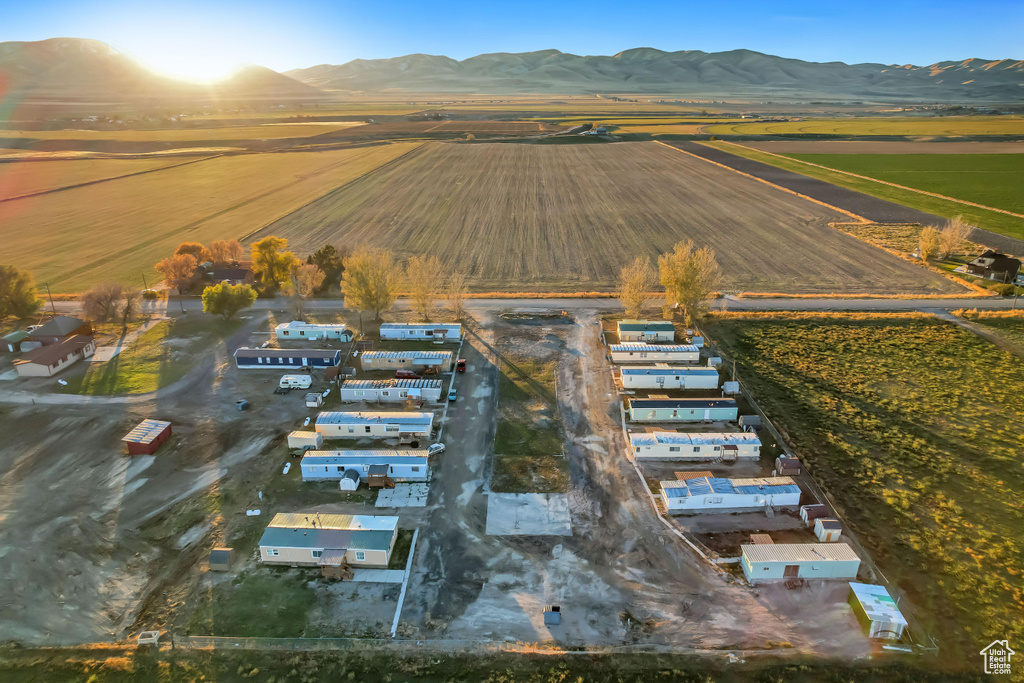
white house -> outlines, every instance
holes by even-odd
[[[387,476],[398,482],[424,482],[429,478],[428,456],[426,450],[409,450],[378,449],[374,450],[328,450],[308,451],[301,460],[300,465],[303,481],[340,481],[347,471],[355,470],[361,480],[368,480],[371,466],[382,465],[387,466]]]
[[[695,363],[699,361],[700,351],[695,345],[655,345],[637,342],[629,343],[614,344],[609,347],[612,361],[616,363],[637,363],[678,362]]]
[[[347,329],[347,325],[343,323],[329,324],[317,324],[300,321],[292,321],[279,324],[274,329],[279,340],[332,339],[339,339],[343,341],[352,341],[353,333]]]
[[[396,323],[383,323],[380,327],[380,339],[385,340],[449,340],[456,341],[460,339],[462,334],[462,325],[457,323],[434,323],[418,324]]]
[[[717,512],[759,509],[770,507],[777,509],[795,508],[799,506],[800,490],[793,480],[787,477],[742,479],[732,479],[708,477],[683,480],[661,481],[660,486],[661,496],[668,512]]]
[[[845,543],[777,544],[767,545],[742,545],[741,564],[748,582],[754,583],[792,579],[834,579],[850,580],[856,578],[861,560],[853,549]]]
[[[441,398],[443,383],[441,379],[386,379],[382,380],[345,380],[340,388],[340,397],[342,402],[363,402],[400,403],[410,399],[418,401],[439,402]]]
[[[754,432],[713,433],[653,431],[651,432],[633,432],[629,434],[630,446],[634,457],[638,459],[666,459],[686,461],[744,460],[751,461],[760,459],[761,442]]]
[[[430,369],[443,372],[450,371],[452,366],[452,352],[448,351],[420,350],[410,351],[366,351],[359,356],[361,367],[364,371],[369,370],[408,370],[419,372]]]
[[[675,339],[675,329],[673,323],[666,321],[634,320],[629,319],[618,321],[616,328],[619,342],[665,342],[672,343]]]
[[[315,425],[315,430],[322,434],[324,438],[425,438],[430,435],[434,416],[433,412],[322,412],[318,415]]]
[[[397,536],[398,516],[373,516],[299,512],[276,514],[259,540],[260,559],[264,564],[321,567],[325,574],[344,566],[385,568],[389,563]]]
[[[653,365],[645,366],[623,366],[620,371],[621,386],[625,389],[713,389],[718,387],[719,379],[719,372],[714,368],[691,366],[672,366],[662,363]]]

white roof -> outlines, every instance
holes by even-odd
[[[361,354],[361,358],[365,360],[388,359],[438,360],[442,361],[451,357],[452,351],[418,350],[411,350],[409,351],[366,351]]]
[[[297,512],[295,513],[277,513],[269,524],[267,528],[286,528],[297,529],[304,528],[309,529],[313,528],[335,530],[377,530],[392,531],[397,528],[398,516],[382,516],[331,514],[312,512]]]
[[[310,323],[302,321],[290,321],[290,322],[278,324],[275,328],[277,330],[304,329],[308,330],[313,329],[325,330],[344,329],[348,326],[344,323],[338,323],[324,324]]]
[[[320,412],[316,420],[316,424],[357,424],[361,425],[374,424],[396,424],[431,425],[434,417],[433,412]]]
[[[381,331],[392,330],[403,330],[430,331],[439,329],[452,330],[461,330],[461,324],[459,323],[383,323],[380,327]]]
[[[883,586],[851,582],[850,587],[869,618],[873,621],[879,621],[907,625],[907,620],[900,612],[895,602]]]
[[[307,431],[297,430],[289,433],[289,437],[304,438],[316,438],[318,433],[314,431]]]
[[[682,352],[686,352],[699,353],[699,348],[693,345],[653,344],[649,344],[641,342],[626,343],[610,345],[610,350],[614,352],[621,351],[671,352],[677,353]]]
[[[428,461],[428,454],[426,450],[365,449],[367,450],[315,450],[307,451],[303,457],[300,464],[325,465],[350,463],[369,464],[397,464],[401,462],[415,464]]]
[[[852,561],[859,561],[859,556],[848,544],[836,543],[800,544],[741,545],[743,559],[753,563],[776,562]]]
[[[747,444],[760,446],[761,442],[756,434],[748,432],[722,433],[704,433],[659,431],[655,432],[634,432],[629,434],[630,443],[634,446],[669,445],[736,445]]]

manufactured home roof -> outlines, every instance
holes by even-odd
[[[755,434],[747,432],[723,433],[704,433],[684,432],[656,431],[654,432],[634,432],[629,434],[630,441],[633,446],[672,445],[736,445],[747,444],[760,446],[761,442]]]
[[[424,388],[435,388],[439,389],[443,386],[443,381],[439,379],[373,379],[371,380],[345,380],[342,385],[342,389],[382,389],[397,388],[401,389]]]
[[[316,419],[316,424],[352,424],[359,425],[380,424],[384,423],[393,424],[419,425],[428,426],[432,425],[434,414],[430,412],[321,412]]]
[[[716,494],[745,495],[774,495],[790,493],[799,493],[801,489],[788,477],[780,477],[769,479],[732,479],[708,477],[683,480],[661,481],[661,487],[669,498],[683,498]]]
[[[171,425],[171,422],[151,419],[145,419],[129,432],[126,436],[122,438],[122,442],[128,442],[145,444],[149,444],[161,434],[165,429]]]
[[[715,368],[711,368],[695,366],[674,366],[656,365],[654,366],[625,366],[621,368],[621,375],[634,375],[638,376],[651,375],[660,375],[673,376],[684,375],[713,376],[717,377],[719,373]]]
[[[308,358],[340,358],[340,350],[310,349],[284,349],[262,348],[247,348],[243,347],[236,350],[234,354],[235,358],[282,357],[289,358],[293,357]]]
[[[362,360],[374,360],[381,359],[398,360],[402,359],[413,360],[428,360],[443,361],[452,357],[452,351],[420,350],[411,350],[409,351],[366,351],[361,354]]]
[[[68,337],[54,344],[38,347],[26,353],[19,359],[13,361],[13,365],[28,364],[35,364],[47,366],[59,361],[73,352],[88,346],[94,342],[93,337],[79,334]]]
[[[301,438],[311,438],[315,439],[318,433],[314,431],[305,431],[297,430],[289,433],[288,437]]]
[[[617,326],[620,331],[644,331],[649,330],[670,331],[674,331],[674,326],[671,322],[665,321],[633,320],[622,320],[617,323]]]
[[[383,449],[376,450],[334,450],[308,451],[301,459],[301,465],[335,465],[358,464],[362,465],[389,464],[405,464],[414,465],[427,464],[428,456],[425,450],[413,450],[403,451]]]
[[[678,399],[627,399],[631,406],[641,408],[681,408],[686,409],[709,408],[723,408],[736,407],[736,400],[729,398],[680,398]]]
[[[653,352],[694,353],[699,353],[699,348],[693,345],[653,344],[649,344],[641,342],[630,342],[628,343],[614,344],[609,347],[612,352],[641,351]]]
[[[58,315],[39,327],[33,330],[31,336],[37,337],[42,336],[61,336],[69,334],[85,324],[83,320],[62,315]]]
[[[794,544],[752,545],[741,545],[743,560],[753,563],[764,563],[832,561],[856,561],[860,559],[856,553],[849,545],[839,542],[834,543]]]
[[[347,514],[332,514],[312,512],[296,512],[294,513],[276,513],[267,527],[310,529],[315,528],[338,530],[394,530],[397,526],[398,516],[353,515]]]
[[[395,532],[391,530],[341,530],[314,528],[289,528],[267,527],[258,544],[263,547],[275,547],[373,550],[387,551],[391,546],[391,542]]]
[[[419,324],[405,323],[383,323],[380,327],[380,331],[395,330],[406,330],[429,331],[441,329],[449,330],[454,329],[461,330],[461,323],[423,323]]]
[[[883,586],[874,585],[851,582],[850,587],[854,595],[863,608],[868,617],[873,621],[888,622],[896,624],[907,625],[907,620],[901,613],[896,603]]]
[[[292,321],[278,324],[275,328],[277,330],[289,330],[293,329],[316,330],[333,330],[338,329],[342,330],[346,329],[347,325],[343,323],[322,324],[316,323],[310,323],[302,321],[296,321]]]

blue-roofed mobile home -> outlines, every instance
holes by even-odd
[[[762,509],[770,506],[775,509],[798,508],[800,500],[800,488],[790,477],[732,479],[709,477],[702,477],[688,480],[662,481],[660,486],[662,499],[670,513],[687,512],[705,512]]]
[[[673,342],[675,338],[675,329],[673,323],[666,321],[657,321],[629,319],[618,321],[617,326],[618,337],[620,342],[638,341],[643,342]]]
[[[254,369],[277,370],[305,367],[316,367],[320,368],[337,367],[341,361],[341,350],[317,349],[280,349],[262,348],[258,349],[244,348],[239,348],[234,354],[236,365],[239,369]]]

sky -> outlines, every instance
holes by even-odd
[[[835,2],[831,0],[736,0],[726,3],[690,2],[686,0],[617,2],[591,0],[579,4],[534,0],[518,2],[450,0],[446,2],[379,0],[289,0],[124,2],[120,0],[0,1],[0,41],[74,37],[100,40],[148,65],[171,75],[214,79],[243,64],[259,64],[280,71],[325,63],[339,64],[358,58],[383,58],[421,52],[462,59],[486,52],[520,52],[553,48],[578,54],[612,54],[634,47],[653,47],[668,51],[694,49],[711,52],[741,48],[812,61],[872,62],[921,65],[970,57],[1024,59],[1024,0],[960,0]]]

